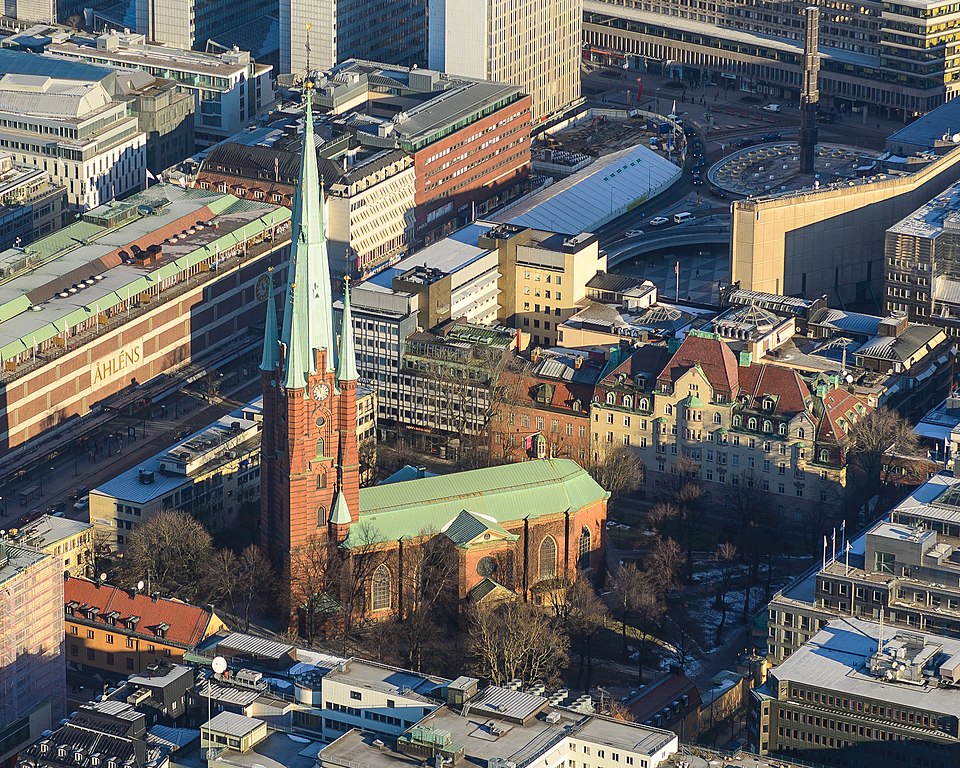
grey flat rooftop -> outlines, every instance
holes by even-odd
[[[287,733],[274,732],[245,753],[227,749],[218,760],[211,762],[209,766],[232,766],[236,768],[314,768],[316,764],[316,756],[321,747],[318,743],[293,740]]]
[[[912,516],[935,522],[960,523],[960,506],[947,500],[945,492],[952,489],[960,489],[960,479],[946,473],[940,473],[929,479],[926,483],[915,490],[891,511],[893,516],[904,515]]]
[[[218,652],[221,648],[238,653],[264,658],[279,659],[286,655],[292,655],[295,650],[294,646],[259,637],[237,632],[233,632],[217,643]]]
[[[186,485],[192,485],[195,472],[186,475],[165,473],[160,470],[161,460],[170,461],[170,453],[177,453],[180,448],[187,450],[199,439],[205,439],[205,435],[213,436],[229,429],[231,423],[239,421],[245,431],[251,427],[253,422],[244,418],[244,412],[257,411],[261,408],[262,397],[258,397],[246,405],[219,419],[162,451],[94,488],[91,492],[137,504],[147,504]],[[217,452],[198,471],[217,463],[231,460],[225,451]],[[259,441],[259,433],[237,446],[236,450],[252,450]],[[140,480],[140,471],[154,472],[153,482],[145,484]]]
[[[498,686],[491,685],[486,688],[474,699],[470,701],[470,712],[498,717],[525,719],[542,710],[549,700],[545,697]]]
[[[325,679],[339,682],[345,685],[374,690],[389,694],[408,696],[429,696],[432,690],[449,682],[443,678],[426,676],[409,671],[359,659],[353,658],[329,672]]]
[[[467,758],[488,760],[495,757],[503,758],[520,766],[567,735],[567,730],[583,720],[584,716],[560,710],[561,718],[559,722],[551,724],[542,719],[535,719],[526,726],[499,720],[495,721],[499,734],[492,733],[489,724],[491,720],[490,714],[472,711],[465,717],[444,706],[423,719],[418,725],[429,726],[449,731],[453,742],[463,747]]]
[[[575,738],[579,738],[616,749],[648,754],[653,754],[663,749],[676,737],[674,733],[633,723],[622,722],[600,717],[591,717],[573,734]]]
[[[953,184],[935,198],[917,209],[887,230],[888,233],[908,235],[917,237],[934,238],[943,232],[945,218],[960,211],[960,184]]]
[[[941,688],[936,685],[915,685],[907,683],[889,682],[871,675],[865,668],[876,649],[881,632],[880,624],[851,618],[833,620],[771,672],[779,682],[794,682],[837,693],[844,693],[891,704],[917,708],[932,713],[955,714],[960,708],[960,688]],[[952,655],[960,653],[960,640],[938,636],[923,635],[942,647],[943,654]],[[892,639],[901,630],[887,626],[882,631],[883,641]]]
[[[656,195],[682,174],[680,168],[647,147],[638,145],[605,156],[583,169],[519,202],[498,211],[491,217],[500,222],[547,231],[576,235],[582,232],[592,232],[605,222],[625,211],[639,199]]]
[[[194,676],[194,670],[190,667],[173,663],[163,674],[151,675],[133,675],[128,678],[127,682],[132,685],[138,685],[146,687],[162,687],[175,680],[183,676]]]
[[[408,257],[359,284],[366,289],[376,287],[391,289],[393,278],[412,268],[425,266],[447,274],[455,273],[491,252],[491,249],[478,246],[478,238],[493,228],[494,224],[475,223],[465,227]]]
[[[209,731],[241,738],[253,732],[261,725],[263,721],[230,712],[225,711],[219,713],[201,726]]]
[[[0,584],[15,577],[24,570],[33,566],[50,556],[32,548],[19,546],[10,542],[5,542],[5,548],[8,561],[0,567]]]
[[[36,546],[41,549],[92,528],[90,523],[78,520],[74,520],[64,517],[55,517],[51,515],[44,515],[21,530],[21,534],[36,542]]]
[[[888,138],[887,147],[905,144],[925,145],[930,150],[945,135],[951,135],[960,130],[960,104],[952,100],[943,104],[902,128]]]

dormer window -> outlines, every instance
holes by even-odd
[[[774,410],[775,406],[775,402],[773,398],[764,398],[763,405],[764,409],[770,411]]]
[[[156,626],[155,631],[156,636],[161,638],[165,638],[166,634],[170,627],[170,625],[164,622],[163,622]]]
[[[748,421],[748,429],[752,431],[757,431],[758,422],[756,418],[752,417]]]
[[[650,401],[646,398],[642,398],[639,400],[638,407],[642,410],[647,411],[650,407]]]
[[[616,395],[612,392],[608,392],[606,395],[606,405],[615,405],[616,401]]]
[[[772,433],[773,429],[772,421],[766,420],[763,423],[763,431],[766,433]]]
[[[779,435],[784,436],[785,436],[787,432],[787,428],[785,423],[780,423],[778,426],[778,431]]]
[[[622,399],[622,403],[624,408],[632,408],[633,404],[632,397],[628,395],[624,395]]]

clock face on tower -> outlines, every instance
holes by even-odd
[[[324,383],[320,383],[315,385],[312,391],[314,396],[318,401],[322,401],[326,400],[329,395],[329,387]]]
[[[261,275],[256,284],[255,294],[258,301],[265,301],[269,293],[269,280],[267,275]]]

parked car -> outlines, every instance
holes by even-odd
[[[779,104],[769,104],[761,108],[765,111],[771,112],[778,113],[782,111],[782,106]]]
[[[649,225],[655,227],[661,226],[665,225],[669,223],[669,219],[662,216],[658,216],[653,218],[649,221]]]

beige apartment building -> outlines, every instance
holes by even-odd
[[[667,347],[644,344],[634,351],[622,347],[614,353],[606,375],[599,381],[591,408],[591,438],[595,455],[612,446],[634,447],[645,465],[644,483],[654,496],[660,493],[681,460],[717,501],[755,500],[754,494],[761,494],[777,505],[778,513],[797,519],[814,507],[841,502],[846,479],[847,432],[868,409],[861,400],[839,387],[839,381],[822,376],[810,383],[793,370],[774,365],[753,363],[749,352],[737,357],[719,335],[692,330],[680,344],[675,341]]]
[[[87,570],[92,568],[93,558],[93,526],[87,522],[51,515],[43,515],[23,528],[9,531],[10,538],[23,546],[29,546],[62,561],[62,572],[74,577],[91,575]]]
[[[599,251],[597,235],[586,233],[573,236],[503,224],[491,230],[480,238],[480,247],[498,248],[499,254],[499,320],[530,334],[532,346],[549,347],[558,344],[558,328],[578,310],[577,303],[586,298],[588,282],[599,273],[606,271],[606,255]]]
[[[517,85],[531,95],[534,125],[580,99],[581,32],[583,19],[583,0],[429,0],[428,57],[430,68],[451,74]]]

